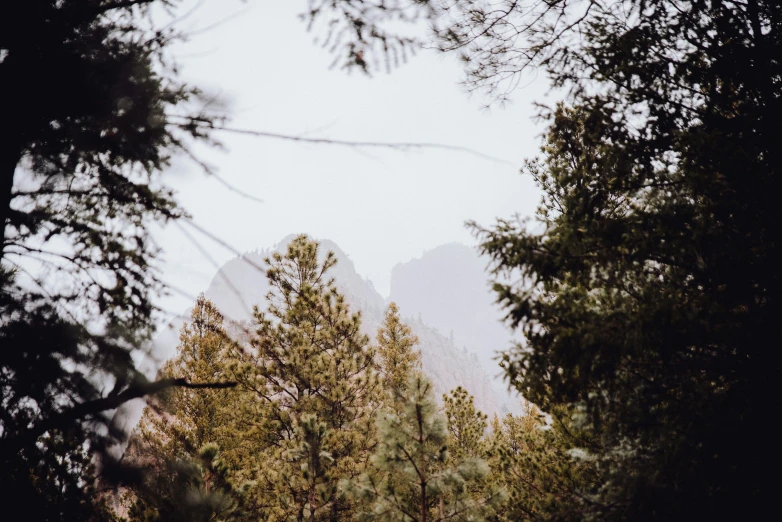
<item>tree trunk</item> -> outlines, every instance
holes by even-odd
[[[421,491],[421,522],[427,522],[427,504],[426,485],[426,481],[421,481],[420,485]]]
[[[6,229],[8,218],[10,213],[10,209],[15,171],[21,156],[20,149],[13,140],[8,139],[5,143],[0,144],[0,227],[2,230],[2,240],[0,243],[0,257],[3,254],[6,241]]]
[[[309,522],[315,522],[315,505],[316,493],[314,485],[311,485],[308,494],[308,500],[310,509]]]

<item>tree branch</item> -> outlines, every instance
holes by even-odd
[[[27,444],[34,443],[37,439],[48,431],[55,429],[63,428],[76,421],[94,416],[105,411],[114,409],[131,400],[160,392],[175,387],[194,389],[219,389],[232,388],[236,386],[236,382],[198,383],[191,383],[183,378],[170,378],[150,382],[134,383],[121,392],[116,394],[76,405],[66,410],[53,415],[27,430],[19,434],[0,440],[0,455],[17,451]]]
[[[150,4],[156,0],[125,0],[123,1],[116,1],[107,3],[98,7],[95,11],[96,13],[101,14],[105,13],[112,10],[132,8],[132,7]]]
[[[323,138],[311,138],[303,136],[229,127],[217,125],[210,121],[196,118],[174,115],[169,115],[165,124],[186,129],[203,129],[209,131],[221,131],[236,134],[314,144],[331,145],[353,148],[381,148],[404,151],[414,149],[438,149],[466,153],[498,163],[512,164],[509,161],[494,157],[476,150],[463,146],[426,142],[383,142],[357,141]],[[172,121],[173,118],[179,118],[183,121]]]

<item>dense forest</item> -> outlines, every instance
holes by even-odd
[[[524,162],[521,173],[534,179],[543,194],[536,215],[468,225],[479,239],[507,325],[523,337],[499,361],[507,383],[527,400],[523,415],[485,416],[464,387],[435,398],[413,335],[392,304],[374,338],[361,333],[361,315],[347,303],[330,276],[336,258],[302,235],[260,265],[272,290],[255,308],[249,328],[230,322],[204,296],[198,299],[180,337],[176,355],[152,381],[136,364],[155,331],[156,297],[167,289],[158,272],[160,249],[149,231],[170,222],[197,229],[165,181],[173,159],[185,156],[217,177],[193,152],[231,130],[227,109],[182,79],[171,48],[187,35],[159,18],[180,8],[178,0],[15,0],[0,6],[0,229],[0,496],[12,519],[37,521],[348,520],[762,520],[775,518],[775,414],[778,409],[781,266],[778,244],[782,101],[782,4],[775,0],[309,0],[301,17],[334,55],[334,66],[370,74],[394,69],[423,47],[460,58],[466,88],[495,105],[510,100],[525,74],[545,73],[557,102],[539,107],[546,129],[539,155]],[[143,396],[148,404],[138,428],[127,434],[112,420],[115,409]],[[384,144],[340,143],[355,148]]]

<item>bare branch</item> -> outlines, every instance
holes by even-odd
[[[380,142],[344,140],[325,138],[313,138],[297,135],[290,135],[256,130],[235,128],[215,125],[209,121],[180,117],[183,121],[179,122],[173,121],[166,121],[167,125],[177,126],[186,129],[195,127],[199,128],[253,136],[284,140],[305,143],[341,146],[353,148],[381,148],[404,151],[414,149],[437,149],[455,151],[469,154],[498,163],[512,164],[512,162],[491,156],[467,147],[462,146],[428,142]],[[169,116],[170,119],[178,116]]]
[[[131,385],[121,392],[116,394],[79,404],[49,417],[20,434],[0,440],[0,454],[17,451],[23,446],[34,443],[42,435],[51,430],[63,428],[76,421],[93,417],[103,412],[114,409],[131,400],[158,393],[171,388],[178,387],[193,389],[221,389],[232,388],[236,386],[236,382],[192,383],[183,378],[173,378],[147,382],[138,382]]]

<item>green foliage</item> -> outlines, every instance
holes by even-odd
[[[28,450],[23,457],[15,460],[0,470],[4,483],[3,497],[18,502],[6,516],[13,517],[19,512],[25,520],[69,522],[73,520],[82,520],[90,522],[117,522],[116,517],[99,492],[98,484],[85,482],[84,477],[94,477],[96,472],[91,452],[85,447],[74,447],[72,439],[83,435],[79,431],[75,434],[53,431],[40,438],[35,451]]]
[[[420,350],[413,350],[419,339],[411,332],[409,327],[400,320],[397,304],[391,302],[388,307],[383,322],[377,333],[377,353],[379,362],[381,382],[387,396],[386,400],[388,405],[398,410],[404,402],[407,393],[406,387],[411,375],[421,371],[421,357]]]
[[[424,42],[416,33],[406,34],[402,31],[406,25],[413,24],[418,21],[430,19],[435,10],[427,0],[385,0],[381,2],[367,2],[363,0],[308,0],[309,8],[302,16],[307,22],[310,28],[322,25],[325,29],[325,36],[322,41],[323,46],[338,54],[334,62],[346,69],[357,68],[365,73],[370,74],[383,69],[387,71],[407,60]]]
[[[758,463],[778,464],[766,413],[776,410],[775,374],[779,365],[779,283],[782,264],[773,224],[780,221],[778,123],[782,114],[782,37],[782,5],[777,1],[753,0],[748,2],[633,0],[598,3],[548,2],[538,6],[546,14],[538,18],[515,9],[481,17],[468,29],[484,47],[473,56],[483,78],[529,64],[545,67],[555,84],[572,88],[568,102],[553,109],[542,157],[525,165],[544,191],[537,228],[506,220],[481,231],[484,252],[495,260],[496,290],[511,325],[522,330],[526,341],[507,354],[503,364],[520,393],[549,412],[562,405],[583,410],[584,421],[600,439],[597,457],[604,482],[597,499],[602,511],[597,518],[643,520],[763,518],[774,505],[774,490],[764,478]]]
[[[186,522],[229,521],[242,520],[243,513],[240,507],[244,491],[235,489],[229,477],[229,468],[219,457],[218,445],[212,443],[201,447],[196,460],[168,460],[162,469],[157,470],[159,474],[149,483],[139,488],[134,495],[126,499],[129,504],[127,520],[131,522]]]
[[[502,485],[508,493],[508,501],[498,510],[494,520],[501,521],[534,520],[581,520],[599,518],[602,507],[595,492],[600,485],[595,455],[583,447],[592,448],[593,444],[584,432],[576,427],[571,418],[564,410],[559,409],[547,424],[545,417],[533,406],[528,406],[522,416],[507,415],[501,419],[495,416],[492,423],[489,457],[493,480]]]
[[[145,417],[141,424],[142,431],[150,429],[159,432],[169,439],[169,443],[179,445],[187,455],[195,456],[203,445],[217,442],[224,438],[224,433],[228,426],[230,405],[236,400],[235,391],[225,389],[196,389],[176,388],[166,391],[162,398],[165,415]],[[172,378],[183,377],[192,382],[219,382],[228,380],[223,366],[233,345],[223,326],[223,317],[214,305],[200,294],[191,313],[191,321],[183,325],[176,357],[165,364],[159,372],[159,378]]]
[[[184,215],[159,179],[173,154],[185,151],[190,141],[207,137],[199,128],[184,129],[166,124],[165,113],[196,114],[200,92],[181,83],[164,55],[174,30],[154,28],[147,17],[150,1],[112,2],[97,0],[5,2],[0,9],[0,120],[5,130],[0,153],[0,339],[0,466],[6,469],[29,469],[30,476],[0,476],[0,490],[21,505],[51,506],[46,518],[87,519],[85,510],[74,512],[59,500],[65,491],[82,490],[87,506],[93,466],[58,466],[57,462],[86,459],[82,454],[100,455],[116,436],[104,412],[116,408],[123,392],[143,392],[147,380],[135,368],[131,354],[148,340],[154,326],[152,298],[163,289],[153,262],[158,250],[149,240],[149,225]],[[58,477],[40,470],[61,468]],[[203,121],[215,121],[208,110]],[[57,438],[56,446],[45,442]]]
[[[283,458],[292,465],[293,473],[282,475],[290,490],[306,491],[306,499],[294,518],[304,520],[315,520],[325,518],[318,511],[324,506],[334,501],[333,476],[330,472],[334,463],[334,457],[325,449],[328,442],[328,429],[326,423],[319,422],[316,414],[303,414],[299,423],[295,426],[291,442],[292,449]]]
[[[126,495],[125,504],[129,507],[130,522],[146,522],[169,520],[240,520],[245,491],[249,485],[234,487],[238,480],[229,465],[231,453],[223,450],[236,447],[231,413],[241,396],[236,390],[172,388],[146,408],[139,425],[132,437],[125,457],[149,472]],[[224,364],[234,343],[226,335],[221,314],[202,294],[198,298],[191,313],[191,321],[183,325],[176,357],[165,364],[158,374],[160,379],[182,377],[194,382],[217,382],[225,379]]]
[[[484,434],[487,426],[486,415],[475,409],[473,396],[468,393],[465,389],[460,386],[448,393],[443,395],[444,411],[447,421],[449,436],[449,451],[458,460],[483,456],[485,451],[484,442]]]
[[[546,71],[555,86],[568,88],[567,102],[543,113],[551,121],[542,158],[524,166],[545,192],[538,214],[541,230],[508,220],[481,231],[484,251],[495,260],[498,298],[526,340],[504,357],[511,383],[554,418],[550,429],[496,422],[494,435],[504,481],[522,511],[506,516],[650,520],[762,518],[773,506],[773,485],[758,468],[778,465],[767,415],[777,409],[780,260],[775,224],[782,221],[777,197],[782,160],[777,128],[782,115],[782,4],[773,0],[721,1],[629,0],[537,3],[466,0],[444,4],[414,0],[376,3],[312,1],[304,19],[330,28],[325,45],[346,55],[346,65],[372,70],[371,52],[393,59],[416,46],[415,38],[395,37],[385,25],[431,15],[441,49],[462,53],[470,87],[485,88],[502,99],[520,72],[534,66]],[[150,5],[174,6],[177,1],[29,0],[0,7],[0,122],[11,130],[0,148],[0,288],[0,455],[2,500],[31,507],[28,519],[91,519],[106,515],[93,490],[94,455],[116,436],[103,412],[152,389],[133,364],[132,354],[152,333],[152,297],[163,288],[153,267],[158,250],[149,240],[149,225],[185,215],[159,177],[174,153],[186,153],[192,140],[204,139],[223,115],[201,111],[200,92],[180,82],[165,53],[176,32],[149,23]],[[383,472],[354,485],[375,442],[372,407],[403,391],[387,345],[386,396],[376,390],[375,354],[359,331],[360,323],[324,276],[333,258],[317,263],[317,247],[299,238],[289,252],[270,261],[269,279],[275,289],[268,314],[257,314],[258,336],[247,351],[234,350],[231,372],[241,380],[244,393],[182,391],[168,395],[170,411],[147,425],[168,465],[169,484],[187,485],[162,495],[170,501],[181,491],[225,490],[235,477],[256,478],[255,507],[272,518],[349,518],[354,507],[336,491],[339,479],[354,483],[352,491],[389,517],[430,519],[443,512],[463,500],[469,514],[476,502],[466,478],[483,476],[478,461],[450,467],[441,445],[448,432],[421,394],[381,418],[374,462]],[[192,349],[170,375],[215,378],[215,366]],[[475,419],[463,399],[452,404],[452,437],[476,440],[460,423]],[[432,474],[420,476],[400,452],[403,447],[421,457]],[[179,516],[150,501],[137,517]],[[408,334],[390,318],[383,337]],[[233,510],[218,500],[207,511]],[[412,505],[423,506],[412,516],[399,514]],[[473,442],[453,451],[475,452]],[[212,499],[187,504],[198,510]]]
[[[454,461],[449,458],[447,444],[449,436],[446,418],[437,412],[430,382],[420,374],[412,376],[408,385],[405,404],[400,414],[387,411],[380,414],[377,421],[378,445],[372,458],[372,469],[355,482],[343,481],[343,488],[350,497],[361,499],[365,508],[358,518],[362,520],[434,521],[455,520],[483,520],[504,497],[500,491],[488,491],[488,496],[476,498],[470,489],[472,484],[485,478],[489,470],[486,461],[476,458]]]
[[[336,520],[348,517],[351,503],[339,497],[338,480],[355,476],[362,471],[374,439],[371,405],[377,402],[378,385],[374,350],[360,330],[360,315],[351,312],[326,272],[337,262],[330,251],[321,262],[318,256],[319,244],[301,235],[290,243],[285,254],[275,253],[268,261],[267,276],[272,289],[268,296],[268,311],[255,310],[257,328],[249,349],[236,352],[232,368],[233,376],[254,399],[245,401],[243,414],[246,439],[254,444],[256,477],[255,503],[269,520]]]
[[[273,282],[268,313],[256,312],[257,332],[244,347],[228,339],[221,314],[201,295],[181,333],[177,356],[162,368],[159,378],[182,377],[194,382],[235,378],[242,384],[239,390],[173,388],[147,409],[124,458],[151,471],[124,496],[130,522],[169,520],[489,520],[573,520],[600,512],[597,452],[599,440],[576,424],[574,412],[557,410],[549,426],[533,407],[522,417],[496,418],[487,439],[485,415],[475,409],[473,397],[461,386],[443,397],[442,415],[432,398],[432,387],[420,371],[413,338],[391,306],[378,333],[378,354],[360,332],[360,317],[350,312],[326,275],[334,256],[318,256],[318,244],[301,235],[290,244],[287,251],[268,260],[268,277]],[[339,377],[331,380],[324,368]],[[383,361],[377,373],[374,360]],[[406,372],[408,383],[398,384]]]
[[[0,18],[0,124],[4,129],[0,153],[0,378],[0,467],[19,471],[0,477],[0,491],[25,505],[40,505],[43,497],[54,507],[67,482],[86,495],[92,476],[55,477],[40,471],[83,451],[108,459],[105,448],[124,436],[110,426],[107,413],[128,400],[161,389],[149,383],[134,365],[134,353],[144,347],[154,329],[154,297],[165,290],[155,267],[160,248],[151,240],[149,227],[186,216],[161,176],[175,155],[191,156],[190,148],[195,141],[214,143],[210,134],[226,120],[220,102],[182,81],[168,50],[182,35],[173,23],[156,24],[163,12],[173,14],[180,0],[20,0],[1,3]],[[374,69],[373,59],[384,57],[388,63],[398,62],[414,43],[411,38],[393,36],[383,25],[413,18],[420,9],[387,5],[365,10],[362,3],[346,0],[337,3],[313,1],[303,17],[310,23],[327,27],[326,45],[343,56],[347,67]],[[43,439],[56,437],[58,455]],[[62,517],[85,519],[81,510]],[[85,473],[87,469],[76,465],[68,473]]]

